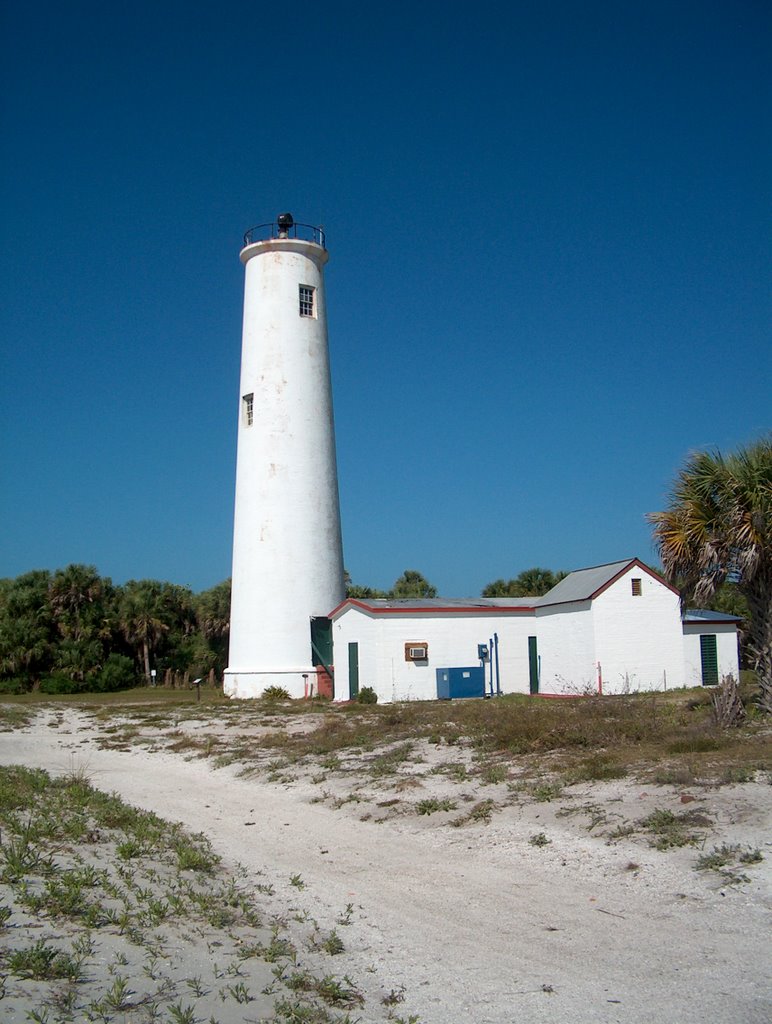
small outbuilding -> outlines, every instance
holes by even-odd
[[[346,599],[330,613],[335,700],[354,699],[362,686],[372,687],[381,702],[506,693],[554,694],[623,693],[716,683],[725,674],[739,676],[737,618],[715,612],[681,609],[680,593],[639,559],[629,559],[572,572],[543,597],[512,599]]]

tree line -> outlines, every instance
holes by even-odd
[[[115,690],[155,681],[174,673],[191,678],[221,676],[226,664],[230,606],[230,581],[195,595],[189,588],[156,580],[131,581],[115,586],[109,577],[102,577],[93,566],[73,564],[55,571],[35,570],[13,579],[0,579],[0,692],[23,692],[38,686],[46,692],[76,692],[80,690]]]
[[[101,576],[94,566],[74,564],[55,571],[35,570],[11,579],[0,579],[0,693],[22,693],[37,687],[52,693],[116,690],[173,678],[212,678],[220,682],[227,663],[230,608],[230,579],[196,595],[187,587],[150,578],[114,586],[110,578]],[[388,591],[354,584],[346,573],[346,596],[364,598],[417,599],[437,597],[437,589],[419,570],[407,569]],[[527,596],[546,592],[563,574],[553,574],[549,570],[531,569],[510,581],[499,580],[487,585],[482,596]]]

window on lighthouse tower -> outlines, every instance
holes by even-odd
[[[243,421],[246,426],[250,426],[253,424],[254,404],[254,394],[251,393],[243,396]]]
[[[314,295],[315,289],[311,286],[299,285],[299,312],[300,316],[315,317],[314,302]]]

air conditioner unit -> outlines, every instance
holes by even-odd
[[[428,643],[413,642],[405,644],[405,659],[408,661],[422,661],[428,659]]]

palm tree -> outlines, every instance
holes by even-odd
[[[771,435],[724,458],[719,452],[698,452],[690,456],[675,482],[668,509],[647,516],[654,527],[654,535],[667,579],[680,585],[683,600],[705,603],[710,601],[725,581],[730,580],[747,601],[749,615],[747,641],[760,686],[759,707],[772,714],[772,439]]]
[[[136,650],[143,668],[147,686],[151,684],[151,656],[160,638],[169,628],[163,617],[162,584],[154,580],[135,581],[130,579],[120,590],[119,607],[120,626],[125,638]]]

